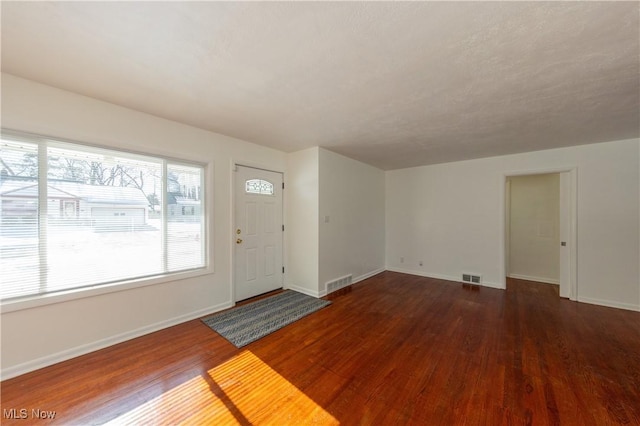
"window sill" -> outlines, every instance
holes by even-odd
[[[89,287],[74,289],[57,293],[31,296],[11,301],[5,301],[0,303],[0,310],[2,314],[75,300],[107,294],[130,290],[139,288],[208,275],[214,273],[213,268],[209,267],[205,267],[200,269],[174,273],[114,283],[97,285]]]

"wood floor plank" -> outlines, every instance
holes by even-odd
[[[507,290],[462,288],[461,284],[386,271],[331,297],[333,304],[239,350],[197,319],[0,383],[3,424],[231,424],[454,425],[640,425],[640,313],[571,302],[558,297],[557,286],[509,279]],[[31,417],[32,409],[57,411],[55,419],[37,420]],[[30,418],[24,420],[7,418],[25,408]]]

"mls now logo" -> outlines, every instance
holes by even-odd
[[[3,419],[28,419],[29,417],[37,419],[54,419],[56,415],[56,411],[49,411],[38,409],[33,409],[30,411],[24,408],[20,409],[12,408],[14,409],[3,409]]]

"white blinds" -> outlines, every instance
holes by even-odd
[[[200,167],[172,164],[167,164],[168,214],[166,238],[167,242],[167,266],[169,270],[179,270],[195,268],[204,264],[203,236],[202,231],[203,217],[201,193],[202,189],[202,171]]]
[[[39,140],[3,134],[0,150],[0,285],[1,297],[5,300],[205,267],[203,183],[203,168],[198,165],[176,163],[169,160],[46,140]]]

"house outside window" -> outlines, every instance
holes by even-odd
[[[204,166],[164,158],[96,148],[77,144],[3,131],[0,150],[0,295],[2,300],[11,300],[162,275],[206,267],[204,208]]]

